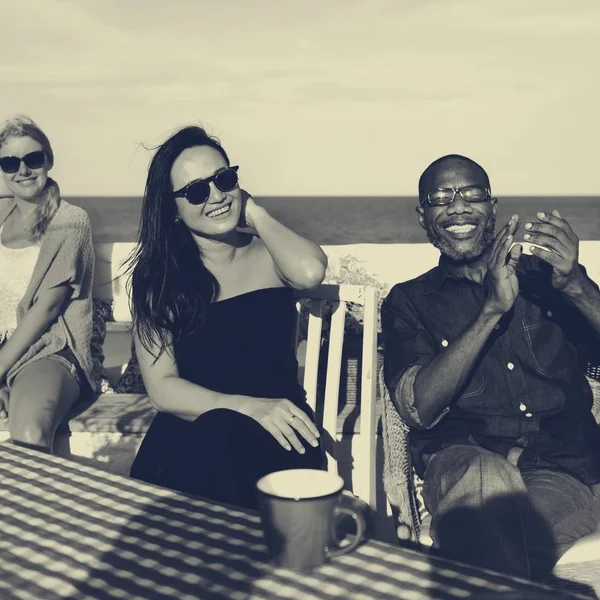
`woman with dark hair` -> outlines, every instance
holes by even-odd
[[[132,309],[136,352],[147,392],[158,413],[144,439],[131,470],[132,477],[188,493],[246,507],[256,507],[255,486],[258,479],[269,472],[291,468],[324,468],[324,457],[304,390],[298,383],[295,353],[295,304],[292,289],[311,289],[322,282],[328,260],[320,247],[279,223],[238,186],[238,166],[232,166],[221,144],[199,127],[191,126],[178,131],[159,147],[150,164],[143,203],[138,246],[130,260]]]
[[[28,117],[16,117],[0,125],[0,166],[4,183],[0,196],[0,418],[9,418],[11,442],[51,453],[56,429],[80,395],[94,386],[91,376],[91,358],[92,290],[94,257],[89,219],[85,211],[61,200],[58,184],[47,175],[54,162],[52,147],[45,133]]]

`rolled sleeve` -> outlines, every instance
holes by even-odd
[[[394,399],[394,404],[402,420],[411,428],[425,429],[429,429],[435,426],[445,415],[450,410],[447,406],[430,425],[424,425],[421,420],[417,410],[414,404],[414,385],[416,377],[422,367],[419,365],[414,365],[407,368],[401,377],[396,387],[394,396],[391,397]]]
[[[408,367],[415,365],[425,366],[437,355],[433,340],[423,325],[416,310],[410,300],[399,286],[395,286],[382,304],[381,315],[382,330],[384,341],[384,378],[392,397],[400,379]]]
[[[403,420],[411,427],[423,429],[433,427],[446,414],[447,410],[443,411],[430,426],[426,427],[422,424],[414,403],[414,382],[420,368],[430,363],[437,354],[433,339],[423,325],[417,311],[407,295],[399,286],[395,286],[382,304],[381,318],[384,341],[384,380],[395,406]]]

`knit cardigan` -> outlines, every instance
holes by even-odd
[[[27,350],[8,372],[6,380],[10,387],[17,374],[34,361],[55,353],[68,346],[72,351],[91,386],[95,391],[95,383],[91,375],[92,369],[91,342],[93,314],[92,291],[94,268],[94,254],[89,217],[84,210],[62,200],[41,241],[39,255],[26,291],[17,308],[17,326],[42,293],[47,290],[67,283],[73,291],[58,318]],[[0,225],[5,221],[15,205],[14,199],[0,200]]]

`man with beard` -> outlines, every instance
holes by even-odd
[[[418,220],[441,255],[438,266],[416,279],[395,286],[382,304],[382,323],[385,342],[384,380],[400,416],[410,427],[410,449],[414,467],[423,480],[424,505],[432,515],[431,534],[436,548],[450,558],[528,577],[550,571],[558,559],[579,538],[596,530],[600,517],[600,432],[591,413],[592,393],[580,365],[581,351],[598,351],[600,331],[600,290],[578,263],[578,238],[558,212],[538,213],[536,222],[525,224],[524,243],[532,243],[531,256],[522,254],[522,245],[513,243],[520,219],[516,214],[494,235],[497,200],[491,196],[490,180],[481,166],[466,157],[451,155],[438,159],[427,168],[419,180]]]

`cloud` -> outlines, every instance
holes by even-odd
[[[576,181],[581,189],[596,189],[588,154],[599,134],[596,99],[600,93],[596,67],[600,34],[600,7],[596,0],[524,0],[508,3],[501,0],[305,0],[301,2],[268,0],[204,2],[190,0],[151,2],[145,0],[28,0],[26,20],[18,3],[3,3],[0,35],[5,51],[0,57],[0,115],[26,111],[47,125],[69,169],[60,174],[78,190],[94,185],[103,190],[141,189],[146,153],[133,153],[140,166],[131,167],[133,149],[138,142],[156,143],[177,125],[202,119],[256,169],[271,163],[280,165],[260,184],[273,192],[296,190],[299,184],[293,173],[319,170],[319,161],[339,164],[340,182],[315,178],[302,182],[304,192],[334,189],[383,193],[399,190],[396,182],[373,190],[371,182],[382,164],[365,165],[364,156],[373,157],[386,148],[395,155],[390,164],[405,161],[407,168],[425,161],[437,148],[450,150],[457,139],[463,151],[482,153],[508,165],[516,152],[523,166],[529,153],[544,157],[559,139],[572,146],[560,148],[556,158],[545,158],[554,176],[560,162],[565,181]],[[350,185],[344,170],[350,165],[359,178]],[[111,177],[96,177],[98,163]],[[590,172],[588,179],[575,176],[580,168]],[[525,166],[515,181],[527,182]]]

